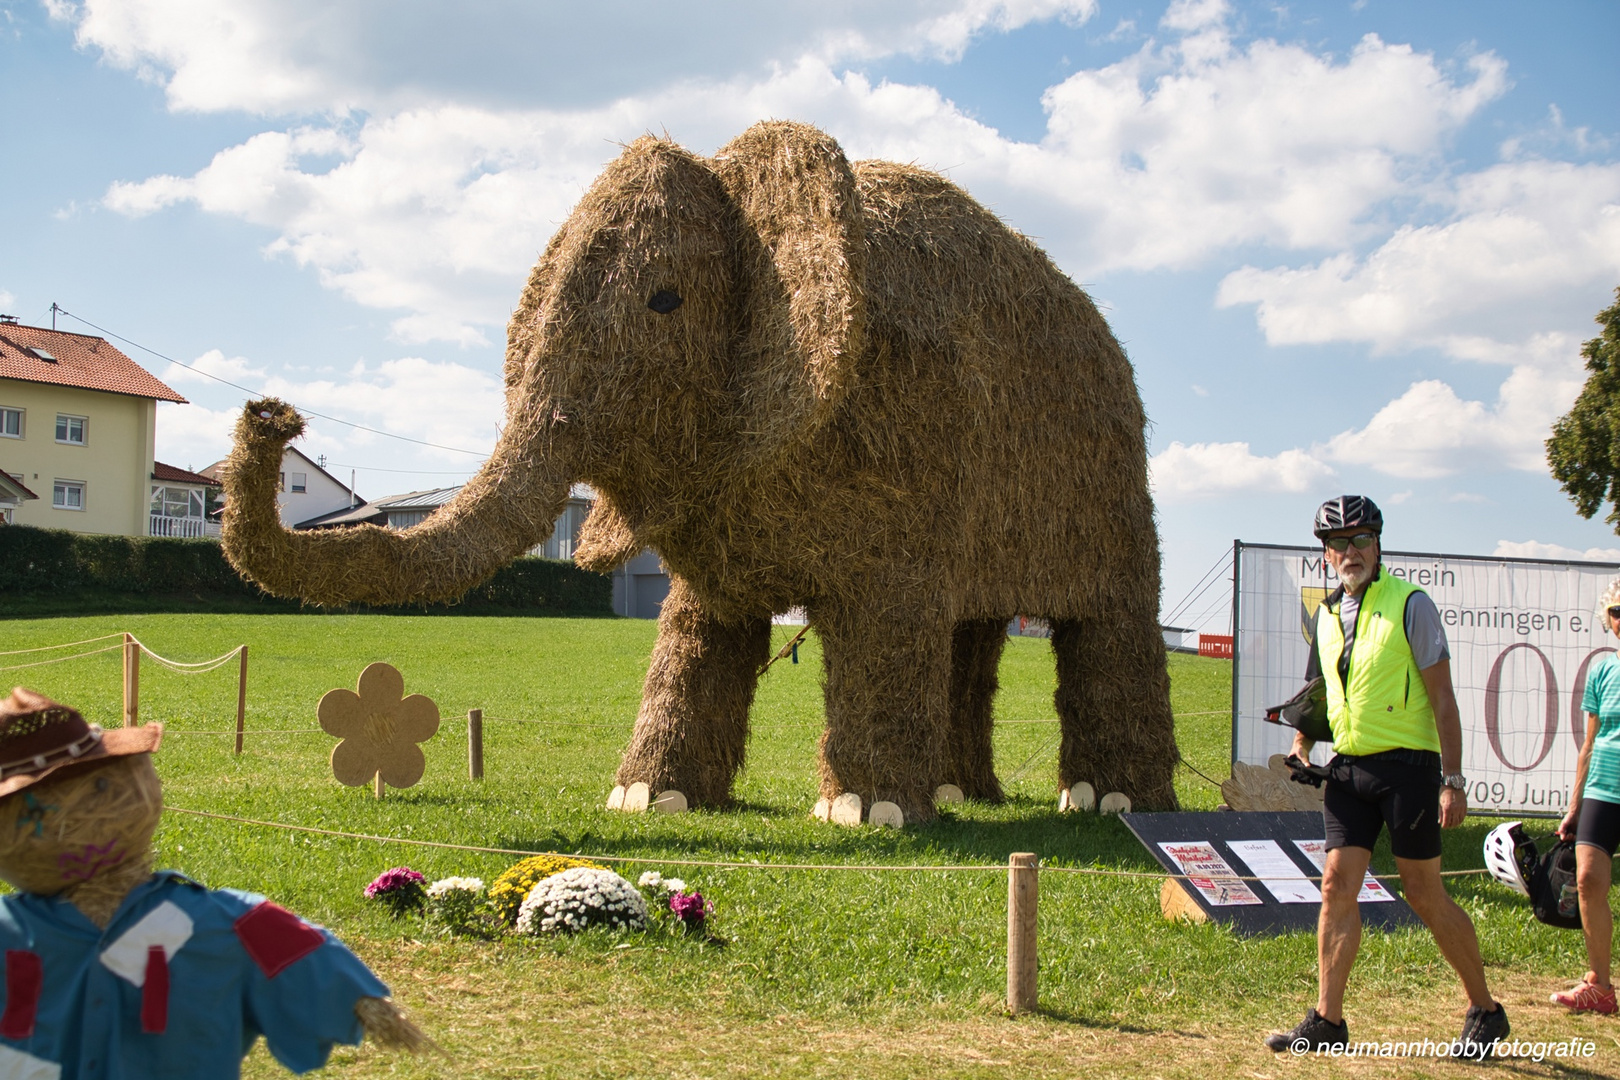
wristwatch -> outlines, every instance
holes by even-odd
[[[1461,791],[1465,791],[1467,786],[1467,782],[1465,777],[1462,773],[1444,774],[1442,780],[1443,786]]]

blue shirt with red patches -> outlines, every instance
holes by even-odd
[[[262,1034],[274,1058],[297,1074],[324,1066],[334,1043],[359,1044],[363,1031],[353,1009],[360,997],[388,997],[388,988],[336,937],[257,895],[231,890],[210,890],[176,872],[163,871],[132,891],[103,931],[66,900],[20,893],[0,898],[0,949],[4,950],[5,971],[0,1000],[0,1077],[28,1080],[118,1080],[141,1077],[183,1080],[240,1076],[240,1062]]]

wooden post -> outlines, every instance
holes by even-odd
[[[484,775],[483,750],[483,735],[482,726],[483,716],[481,708],[474,708],[468,712],[468,733],[469,777],[474,780],[481,780]]]
[[[1037,941],[1036,937],[1038,892],[1037,856],[1032,853],[1014,853],[1009,856],[1008,903],[1008,943],[1007,992],[1009,1012],[1016,1014],[1033,1010],[1037,1003]]]
[[[237,709],[235,743],[235,753],[238,757],[243,751],[244,738],[246,683],[248,667],[248,646],[244,643],[240,648],[239,687]]]
[[[374,775],[374,794],[376,799],[381,800],[384,796],[385,785],[380,770]]]
[[[123,723],[125,727],[137,726],[138,722],[139,669],[140,655],[140,647],[132,633],[124,632],[123,666]]]

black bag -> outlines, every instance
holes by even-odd
[[[1552,926],[1577,930],[1582,928],[1576,881],[1576,858],[1574,841],[1566,839],[1560,841],[1538,860],[1528,883],[1534,914],[1539,921]]]
[[[1295,728],[1314,742],[1331,742],[1333,736],[1328,721],[1325,680],[1319,675],[1308,681],[1296,695],[1283,704],[1266,709],[1265,719],[1272,723]]]

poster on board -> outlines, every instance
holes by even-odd
[[[1598,600],[1620,565],[1384,551],[1383,569],[1422,587],[1434,599],[1445,628],[1464,735],[1464,767],[1470,811],[1518,816],[1560,815],[1566,810],[1585,721],[1580,702],[1588,670],[1617,644],[1599,619]],[[1289,699],[1302,685],[1316,608],[1339,583],[1320,548],[1238,543],[1234,553],[1233,760],[1262,766],[1272,754],[1288,752],[1293,731],[1263,721],[1265,709]],[[1332,754],[1329,747],[1317,746],[1312,759],[1324,764]]]

